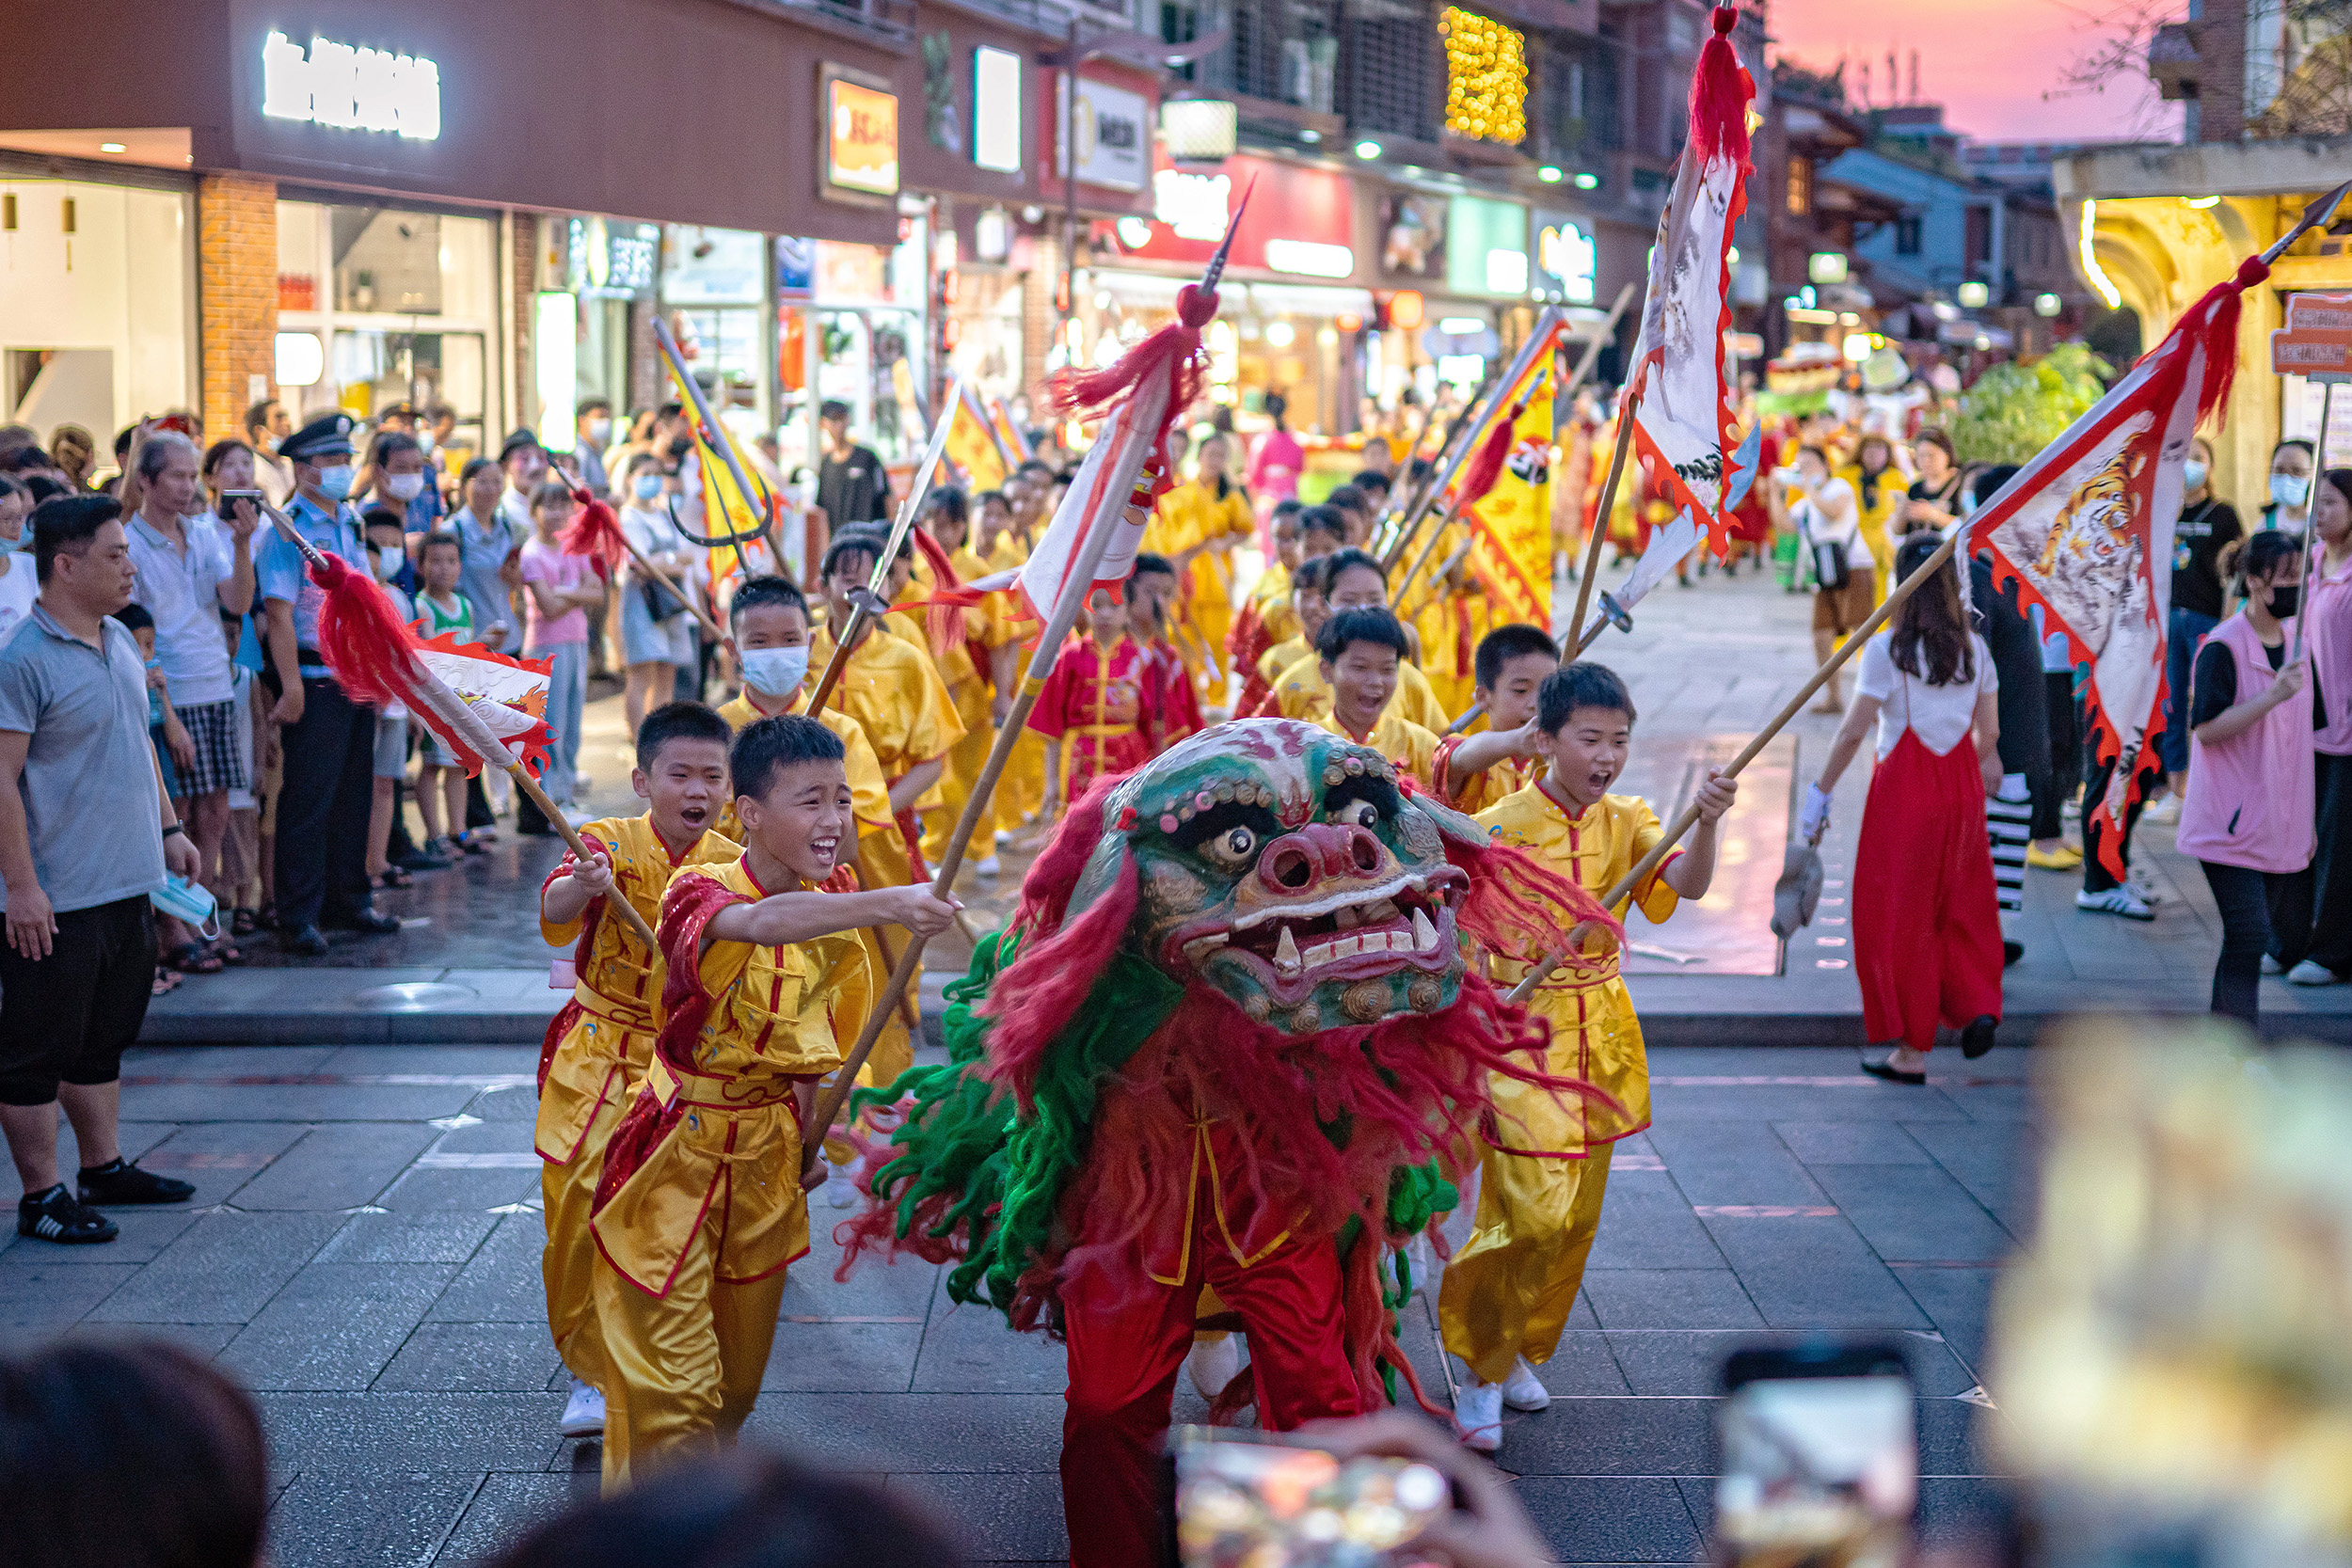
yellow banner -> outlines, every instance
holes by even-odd
[[[1471,571],[1488,596],[1491,626],[1518,622],[1550,629],[1553,551],[1549,484],[1553,435],[1553,361],[1546,355],[1533,381],[1534,390],[1519,412],[1510,451],[1495,486],[1470,509],[1477,531],[1470,559]],[[1485,439],[1482,433],[1470,436],[1473,443]]]
[[[703,533],[709,537],[743,534],[761,528],[767,514],[765,495],[743,497],[723,456],[705,441],[699,421],[694,421],[693,438],[704,504]],[[720,546],[710,549],[707,563],[714,584],[739,571],[751,576],[771,569],[772,549],[755,546],[752,562],[746,567],[736,546]],[[693,406],[681,387],[677,395],[690,410]]]
[[[964,476],[973,493],[1002,489],[1008,476],[1008,467],[994,434],[965,395],[957,397],[945,450],[947,458]]]

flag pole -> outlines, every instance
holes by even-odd
[[[1951,561],[1967,528],[1955,528],[1935,552],[1891,590],[1886,599],[1845,641],[1719,775],[1733,780],[1800,713],[1807,701],[1851,659],[1917,589]],[[1652,876],[1698,819],[1698,807],[1687,804],[1651,850],[1598,899],[1603,909],[1610,910]],[[1507,1000],[1522,1004],[1565,955],[1565,946],[1549,952],[1509,993]]]
[[[1482,391],[1482,396],[1447,436],[1448,451],[1441,449],[1442,469],[1433,467],[1431,483],[1422,489],[1402,519],[1397,539],[1383,563],[1384,571],[1391,569],[1427,510],[1454,481],[1469,458],[1477,433],[1487,423],[1542,353],[1552,351],[1553,340],[1564,318],[1558,306],[1546,306],[1502,376]]]
[[[658,349],[669,362],[675,381],[693,408],[707,446],[719,454],[728,469],[747,508],[758,505],[762,513],[757,530],[739,536],[730,525],[723,539],[705,534],[705,543],[731,546],[740,552],[744,545],[755,539],[767,539],[775,520],[765,514],[769,494],[764,485],[755,491],[728,435],[720,423],[687,365],[680,348],[664,317],[657,309],[651,323]]]
[[[2301,594],[2308,599],[2316,563],[2312,555],[2318,486],[2324,482],[2329,418],[2336,382],[2332,378],[2323,383],[2323,402],[2315,450],[2314,470],[2306,502],[2306,520],[2301,546],[2303,563],[2301,573]],[[2308,603],[2298,606],[2294,643],[2288,662],[2300,657],[2303,651],[2305,627],[2309,621]]]
[[[1615,499],[1629,454],[1640,388],[1646,376],[1639,372],[1621,394],[1616,415],[1617,430],[1612,456],[1594,520],[1574,610],[1565,642],[1582,651],[1581,636],[1597,572],[1598,556],[1609,532]]]
[[[548,798],[526,768],[494,736],[466,702],[448,688],[412,651],[405,673],[415,683],[415,694],[461,736],[465,746],[485,764],[501,766],[518,788],[560,832],[574,857],[583,865],[593,854],[558,807]],[[263,500],[262,508],[283,537],[296,548],[316,578],[327,570],[326,558],[302,535],[278,508]],[[636,935],[656,954],[660,950],[653,929],[614,885],[602,895]]]
[[[807,705],[806,713],[813,718],[825,708],[844,670],[849,654],[873,613],[872,604],[888,604],[882,595],[894,563],[913,526],[943,454],[962,385],[960,376],[951,388],[951,398],[943,401],[941,418],[935,422],[921,463],[901,503],[885,544],[876,561],[864,599],[853,600],[848,624],[837,630],[834,649]]]

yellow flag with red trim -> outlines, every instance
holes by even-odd
[[[947,458],[962,474],[973,492],[1002,489],[1010,469],[995,431],[976,406],[969,389],[959,392],[953,410],[945,450]]]
[[[699,420],[692,422],[692,435],[704,507],[702,531],[709,537],[748,535],[765,527],[769,499],[764,493],[744,497],[726,460],[706,441]],[[773,552],[762,542],[749,545],[750,561],[743,560],[744,550],[731,545],[713,546],[708,553],[707,562],[712,583],[723,582],[734,574],[757,575],[773,570]],[[677,389],[678,400],[691,409],[692,405],[682,387]]]
[[[1492,624],[1523,623],[1549,629],[1552,619],[1553,545],[1549,476],[1553,453],[1553,355],[1545,354],[1534,370],[1531,392],[1519,408],[1510,449],[1493,487],[1468,509],[1476,532],[1470,558],[1470,570],[1488,596]],[[1511,404],[1498,400],[1499,407],[1506,413]]]

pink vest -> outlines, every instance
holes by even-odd
[[[2313,737],[2311,700],[2306,692],[2279,705],[2252,727],[2218,745],[2208,745],[2191,730],[2188,779],[2177,836],[2178,849],[2203,861],[2277,874],[2298,872],[2310,864],[2315,845]],[[2253,700],[2277,679],[2257,633],[2242,611],[2223,621],[2204,641],[2227,646],[2236,665],[2236,703]],[[2295,622],[2282,622],[2289,647],[2293,645]]]
[[[2352,561],[2329,576],[2314,576],[2304,610],[2307,644],[2312,659],[2312,669],[2326,705],[2328,723],[2314,735],[2314,750],[2333,755],[2352,754]]]

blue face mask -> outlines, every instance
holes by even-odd
[[[633,482],[634,493],[639,499],[652,499],[661,493],[663,483],[660,475],[650,473],[638,475]]]
[[[346,499],[351,491],[356,471],[349,464],[320,469],[317,487],[329,498],[339,500]]]
[[[12,540],[0,535],[0,556],[28,550],[33,543],[33,532],[28,517],[21,527],[18,536]]]

